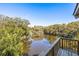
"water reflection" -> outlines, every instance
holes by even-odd
[[[46,51],[47,49],[51,47],[51,43],[54,41],[55,37],[56,36],[49,36],[45,35],[45,36],[41,38],[41,37],[36,38],[38,37],[34,38],[32,38],[32,41],[31,46],[29,50],[28,55],[32,56],[35,55],[39,55],[42,51]]]
[[[48,50],[46,49],[50,48],[51,45],[47,39],[42,39],[44,40],[33,40],[32,44],[31,45],[30,50],[28,54],[28,55],[32,56],[33,55],[38,55],[43,51]]]

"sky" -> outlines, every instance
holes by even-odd
[[[31,26],[38,25],[44,26],[49,25],[57,24],[68,23],[74,21],[78,20],[74,18],[73,14],[75,7],[76,4],[74,3],[14,3],[16,4],[12,3],[3,3],[5,4],[1,3],[0,4],[0,14],[12,17],[19,17],[29,20],[31,24]]]

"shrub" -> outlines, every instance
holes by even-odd
[[[28,42],[29,37],[28,26],[29,23],[28,20],[25,20],[20,18],[14,17],[16,18],[11,18],[7,16],[4,16],[0,15],[0,55],[6,56],[9,55],[13,56],[22,55],[26,53],[27,53],[28,47],[29,47]]]

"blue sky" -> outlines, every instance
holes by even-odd
[[[13,17],[17,16],[15,17],[21,17],[29,20],[32,26],[33,25],[48,25],[53,24],[66,23],[74,21],[76,21],[76,20],[73,15],[72,16],[75,6],[75,4],[71,3],[35,3],[37,4],[31,3],[27,3],[23,4],[25,3],[20,4],[22,3],[16,4],[1,4],[0,2],[0,14],[1,14]]]

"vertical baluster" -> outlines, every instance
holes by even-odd
[[[67,47],[67,40],[65,38],[65,42],[66,46],[65,44],[65,51]],[[67,54],[67,51],[66,52]]]
[[[67,46],[66,51],[67,49],[67,53],[69,56],[69,50],[68,52],[69,46],[69,40],[67,38]]]
[[[71,45],[72,47],[71,43],[71,39],[70,41],[70,45],[69,52],[71,57],[72,52],[72,48]]]
[[[70,44],[69,51],[70,57],[72,53],[71,41],[70,39],[70,43],[69,46]]]
[[[78,41],[75,41],[73,45],[74,45],[74,49],[74,52],[75,50],[77,54],[77,49],[76,48],[78,47],[75,47],[77,45],[76,42]]]
[[[60,55],[60,51],[59,50],[61,45],[59,44],[61,44],[61,40],[59,40],[57,44],[57,55]]]
[[[77,50],[78,56],[79,54],[79,41],[76,42],[78,42]]]
[[[67,40],[65,41],[66,43],[66,49],[67,47]]]
[[[57,52],[56,50],[56,54],[57,56],[58,48],[58,42],[57,42],[56,46]]]
[[[77,54],[77,46],[76,42],[78,41],[75,41],[74,44],[73,43],[75,53]]]
[[[73,51],[76,51],[76,49],[74,45],[75,44],[76,46],[75,42],[77,41],[73,41],[72,46],[73,44]]]
[[[57,55],[58,51],[59,46],[58,48],[58,46],[59,40],[56,45],[55,51],[56,49],[55,55]]]
[[[57,48],[56,55],[57,55],[58,50],[58,46],[59,40],[57,43],[56,50]]]
[[[66,40],[66,51],[68,48],[68,40]],[[68,53],[68,51],[65,52]]]
[[[60,41],[59,39],[58,46],[58,50],[57,55],[58,55],[60,47]]]
[[[55,56],[55,55],[56,49],[55,51],[56,44],[53,48],[53,56]]]
[[[70,46],[69,42],[70,43],[68,38],[67,43],[68,41],[68,56],[70,55],[69,52]]]
[[[54,56],[54,46],[52,49],[52,56]],[[51,51],[50,50],[50,52],[51,52]]]
[[[78,41],[75,41],[73,45],[74,46],[74,50],[77,54],[76,44],[77,46],[76,42]]]
[[[75,41],[74,45],[77,56],[78,54],[77,53],[78,41]]]
[[[75,41],[74,46],[74,50],[76,53],[77,55],[77,46],[78,48],[77,44],[78,46],[78,41]]]
[[[58,46],[58,51],[59,49],[59,45],[60,41],[59,39]]]
[[[71,55],[72,57],[73,49],[73,42],[75,42],[71,40]]]
[[[62,45],[62,50],[63,48],[63,38],[61,43]]]
[[[78,41],[76,41],[76,54],[77,52],[78,48],[77,50],[78,45]]]
[[[65,49],[65,44],[66,40],[65,39],[63,44]]]
[[[54,55],[55,57],[56,49],[56,44],[54,47]]]
[[[75,44],[76,46],[76,41],[73,40],[73,50],[76,54],[76,49]]]
[[[75,41],[72,41],[72,50],[75,51],[74,48],[75,50],[74,43]]]
[[[58,54],[60,47],[60,41],[59,39],[58,45],[58,49],[57,54]]]
[[[63,38],[62,40],[62,50],[63,48]],[[63,55],[63,50],[62,53]]]
[[[73,52],[72,51],[72,39],[70,42],[70,55],[71,57]]]

